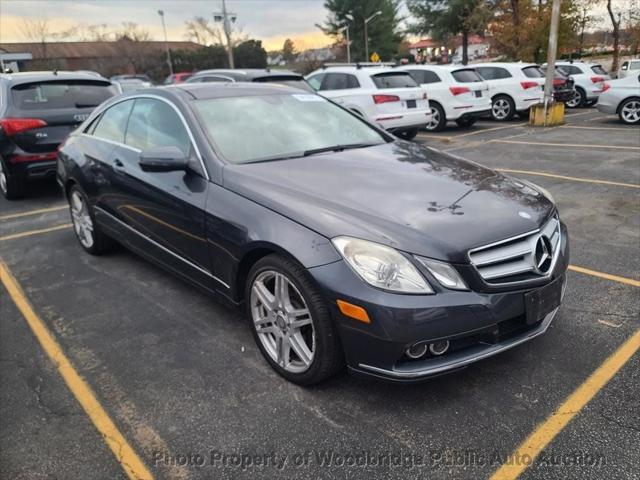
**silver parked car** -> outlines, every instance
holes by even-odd
[[[598,111],[610,114],[618,114],[622,122],[626,124],[640,124],[640,74],[620,79],[606,82],[603,91],[598,100],[597,107]]]

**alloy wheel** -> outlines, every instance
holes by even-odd
[[[3,168],[2,162],[0,160],[0,189],[6,196],[7,190],[7,180],[6,175]]]
[[[430,110],[431,112],[431,116],[429,121],[426,126],[426,129],[430,131],[436,129],[438,126],[440,122],[440,114],[437,108],[431,107]]]
[[[254,327],[258,335],[260,342],[271,359],[286,371],[294,373],[302,373],[309,369],[313,361],[316,348],[315,333],[311,313],[304,298],[294,284],[282,273],[272,270],[268,270],[259,274],[255,279],[251,287],[251,313]]]
[[[94,243],[94,229],[92,220],[86,203],[82,196],[79,192],[74,190],[71,195],[70,203],[71,209],[71,214],[75,232],[78,239],[84,247],[90,249]]]
[[[631,123],[635,123],[640,121],[640,100],[633,100],[628,102],[622,107],[621,111],[621,115],[626,122]]]
[[[579,106],[581,104],[582,100],[582,96],[579,90],[574,90],[574,94],[572,98],[566,102],[566,105],[571,108],[575,108]]]
[[[507,118],[510,113],[511,108],[508,100],[503,98],[499,98],[493,103],[492,108],[492,112],[495,119],[500,120]]]

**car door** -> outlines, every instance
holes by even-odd
[[[144,254],[151,256],[173,270],[184,275],[206,287],[211,289],[210,258],[204,227],[204,211],[208,189],[207,176],[182,116],[169,101],[158,98],[139,97],[135,99],[126,130],[124,144],[115,146],[110,158],[112,169],[110,183],[114,193],[108,197],[108,211],[129,231],[127,236],[130,246]],[[159,147],[177,147],[189,161],[189,169],[163,172],[144,171],[139,164],[142,152]]]

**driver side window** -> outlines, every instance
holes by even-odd
[[[157,147],[176,146],[188,157],[191,152],[191,142],[187,131],[181,119],[172,107],[163,101],[145,98],[136,99],[130,117],[125,140],[126,144],[141,150]]]

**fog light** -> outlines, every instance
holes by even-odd
[[[442,355],[448,351],[450,345],[448,340],[444,341],[440,341],[429,344],[429,349],[430,353],[436,356]]]
[[[425,355],[427,351],[427,347],[428,348],[426,344],[415,344],[410,347],[406,349],[406,356],[412,359],[417,359]]]

